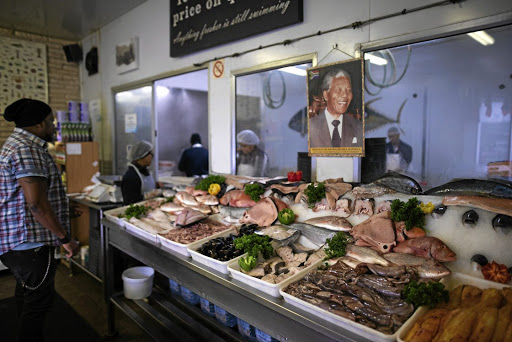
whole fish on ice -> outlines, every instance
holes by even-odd
[[[436,260],[441,261],[456,261],[456,254],[441,240],[435,237],[429,236],[422,237],[412,238],[399,243],[393,250],[397,253],[404,253],[411,254],[422,257],[430,257]]]

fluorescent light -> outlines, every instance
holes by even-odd
[[[385,65],[387,64],[387,60],[385,59],[369,53],[365,53],[364,55],[364,59],[367,60],[369,60],[372,64],[381,65]]]
[[[475,31],[477,32],[473,32],[466,34],[481,44],[485,46],[494,44],[495,41],[493,37],[488,34],[484,31]]]
[[[156,92],[158,97],[164,97],[168,95],[170,91],[169,88],[162,86],[157,86],[156,88]]]
[[[285,72],[296,75],[305,77],[307,74],[306,70],[299,68],[295,66],[291,66],[287,67],[281,68],[278,70]]]

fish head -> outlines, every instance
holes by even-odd
[[[431,247],[431,254],[434,259],[440,261],[455,261],[456,259],[456,253],[451,250],[446,244],[441,241],[434,241]]]

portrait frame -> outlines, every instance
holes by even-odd
[[[116,65],[116,70],[118,74],[122,74],[126,72],[138,69],[139,64],[138,37],[132,37],[128,41],[118,44],[117,43],[115,47]]]
[[[307,103],[308,113],[308,156],[316,156],[355,157],[361,157],[365,156],[364,145],[364,60],[361,58],[356,58],[309,68],[307,70],[307,89],[308,99]],[[350,77],[352,93],[352,98],[345,113],[342,114],[341,147],[332,147],[331,138],[326,118],[329,115],[325,113],[328,105],[322,90],[322,84],[326,75],[331,71],[342,68]]]

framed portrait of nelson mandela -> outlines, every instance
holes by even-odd
[[[364,157],[364,113],[363,68],[364,62],[363,58],[358,58],[314,67],[307,69],[308,79],[307,89],[308,95],[308,155],[315,156]]]

